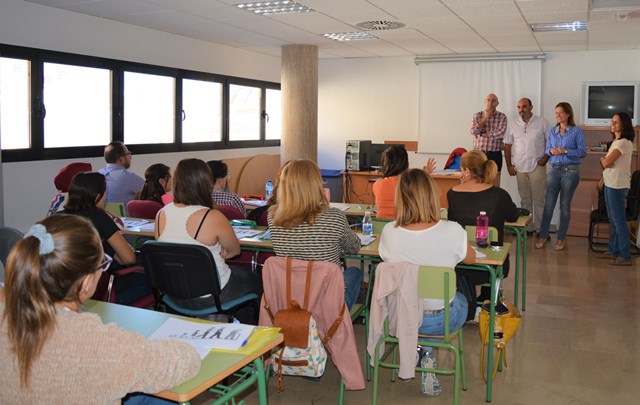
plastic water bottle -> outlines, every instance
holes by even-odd
[[[371,211],[365,211],[365,212],[362,223],[362,233],[365,235],[372,235],[373,233],[373,226],[371,214]]]
[[[269,180],[266,182],[265,189],[265,200],[267,200],[272,196],[273,190],[273,184],[271,180]]]
[[[485,211],[481,211],[479,215],[476,219],[476,242],[477,246],[483,248],[489,245],[488,237],[488,233],[489,219]]]

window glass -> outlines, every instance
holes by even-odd
[[[111,87],[110,83],[111,74],[109,70],[104,69],[49,63],[44,63],[43,67],[44,83],[43,97],[45,110],[44,127],[44,148],[54,148],[76,146],[104,145],[110,142],[111,126],[111,102],[110,95]]]
[[[25,60],[8,58],[0,58],[0,144],[2,149],[21,149],[30,147],[30,66],[29,61]]]
[[[231,84],[229,91],[229,141],[260,140],[260,114],[261,88],[237,85]]]
[[[129,72],[125,72],[124,77],[124,144],[146,144],[169,143],[174,142],[175,111],[175,79],[167,76]]]
[[[268,119],[265,124],[265,140],[281,140],[281,90],[266,89],[266,111]]]
[[[222,141],[222,84],[220,83],[187,79],[183,79],[182,84],[182,140],[184,143],[195,142],[218,142]]]

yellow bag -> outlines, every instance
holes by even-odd
[[[521,316],[517,308],[503,300],[502,304],[504,310],[499,312],[498,309],[501,305],[497,305],[495,316],[493,344],[497,349],[497,353],[498,357],[492,373],[492,381],[495,377],[501,360],[506,368],[507,364],[506,357],[506,344],[513,336],[516,332],[522,320]],[[482,343],[480,356],[481,358],[480,365],[481,375],[486,383],[487,379],[484,374],[484,355],[485,347],[488,343],[489,321],[490,316],[489,311],[490,301],[486,300],[483,304],[479,317],[479,331]]]

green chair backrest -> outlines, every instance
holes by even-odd
[[[120,202],[114,202],[110,203],[105,203],[104,209],[114,215],[114,216],[121,217],[125,216],[125,210],[124,203]]]
[[[465,229],[467,233],[467,237],[468,241],[473,242],[475,242],[476,230],[476,226],[465,226]],[[490,226],[489,229],[489,242],[494,242],[498,241],[498,232],[496,228]]]
[[[388,222],[392,222],[394,220],[388,219],[383,219],[374,217],[372,220],[374,234],[379,235],[380,235],[384,227]]]
[[[418,298],[446,299],[450,299],[454,297],[456,293],[456,274],[453,268],[433,266],[420,266],[418,276]],[[448,294],[445,294],[445,288],[448,289]]]

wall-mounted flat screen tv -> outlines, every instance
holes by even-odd
[[[583,124],[589,126],[608,126],[614,114],[618,112],[625,112],[630,115],[634,126],[637,125],[639,102],[640,84],[637,82],[587,82],[584,85]]]

